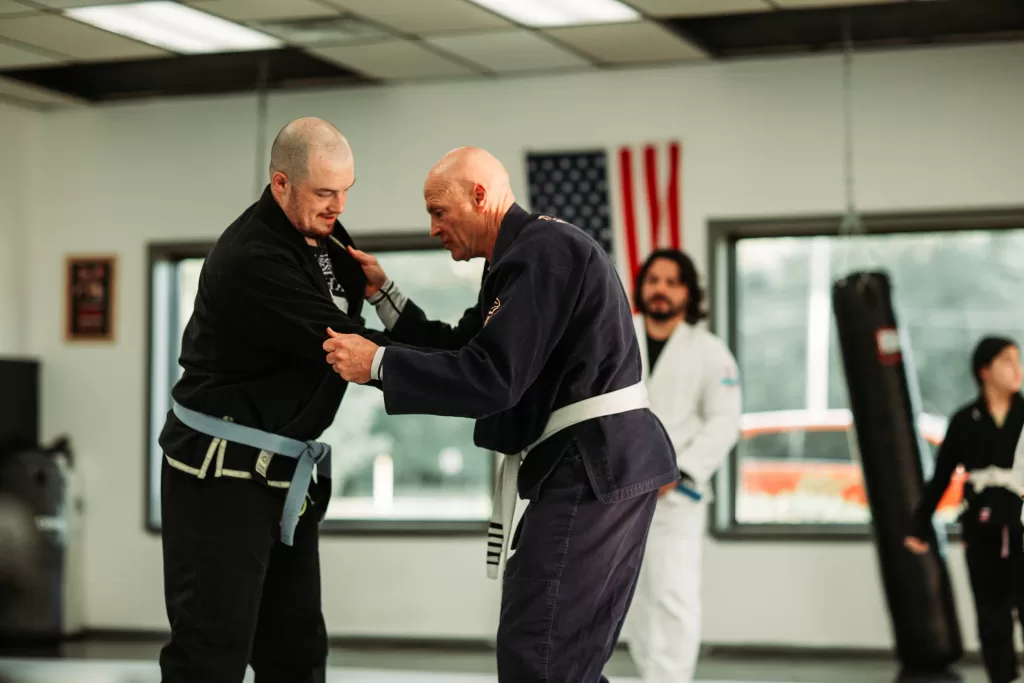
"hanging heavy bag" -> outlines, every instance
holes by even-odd
[[[962,656],[961,635],[944,554],[945,531],[933,527],[927,539],[931,547],[925,555],[914,555],[903,546],[903,539],[912,532],[914,509],[924,493],[922,458],[925,448],[915,424],[920,402],[909,346],[898,328],[889,278],[882,272],[860,272],[835,282],[833,289],[833,304],[860,461],[872,522],[873,533],[899,661],[908,673],[943,671]]]

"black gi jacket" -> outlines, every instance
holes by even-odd
[[[945,492],[958,465],[962,465],[967,472],[991,466],[1010,469],[1013,465],[1015,450],[1024,425],[1024,399],[1019,393],[1012,397],[1009,411],[1001,428],[997,427],[982,396],[961,407],[951,418],[943,442],[939,448],[933,477],[926,486],[914,518],[915,534],[920,538],[925,538],[930,527],[932,515]],[[1020,526],[1022,499],[1005,488],[986,488],[979,494],[969,482],[964,485],[964,500],[967,506],[958,519],[968,533],[973,526],[980,523],[979,514],[984,508],[989,510],[989,524]]]
[[[641,382],[641,358],[628,299],[607,253],[591,238],[575,226],[546,216],[532,215],[514,204],[503,220],[476,307],[467,310],[457,327],[427,320],[423,312],[409,300],[388,336],[399,343],[440,350],[430,351],[393,346],[384,353],[381,369],[386,411],[390,414],[429,414],[476,418],[474,441],[478,446],[509,455],[520,451],[540,436],[552,412],[560,407]],[[659,420],[650,410],[637,410],[583,422],[549,438],[530,453],[520,469],[519,490],[524,499],[535,499],[539,487],[572,441],[580,450],[595,495],[605,503],[649,492],[678,478],[673,446]]]
[[[328,327],[340,333],[357,333],[385,346],[390,342],[381,333],[365,328],[360,314],[365,298],[365,276],[357,261],[331,240],[326,240],[335,275],[346,293],[348,316],[336,306],[313,250],[280,209],[268,186],[259,200],[248,208],[223,232],[203,264],[193,313],[183,333],[180,363],[185,372],[172,389],[172,397],[186,407],[217,417],[230,417],[234,422],[300,440],[316,439],[332,423],[348,384],[328,365],[323,347]],[[193,432],[169,412],[159,442],[165,453],[196,468],[201,464],[211,438]],[[256,458],[254,448],[229,443],[224,456],[247,462]],[[272,478],[290,479],[294,459],[274,458]],[[352,239],[338,222],[332,235],[343,245],[353,245]]]

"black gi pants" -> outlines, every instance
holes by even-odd
[[[1013,611],[1016,606],[1018,618],[1024,626],[1024,543],[1021,526],[1016,524],[1005,525],[970,522],[963,526],[965,553],[975,605],[984,666],[991,683],[1008,683],[1018,677],[1018,666],[1015,649]]]
[[[499,683],[607,683],[602,671],[614,649],[635,590],[645,546],[658,495],[656,491],[607,505],[597,500],[591,488],[578,450],[570,448],[544,483],[537,499],[530,502],[522,518],[515,549],[506,565],[497,640],[497,664]]]
[[[318,517],[327,501],[306,508],[296,528],[293,547],[280,542],[280,523],[286,489],[273,489],[252,480],[213,477],[212,466],[204,480],[173,468],[164,460],[162,472],[162,533],[166,608],[173,635],[159,656],[163,683],[241,683],[250,663],[258,683],[324,683],[328,642],[322,613],[318,545]]]

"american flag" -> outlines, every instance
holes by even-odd
[[[682,248],[680,173],[681,144],[671,141],[661,144],[648,144],[638,148],[623,146],[615,150],[602,149],[556,152],[531,152],[526,155],[530,210],[560,218],[581,228],[593,237],[611,256],[631,297],[636,276],[644,259],[656,248]]]

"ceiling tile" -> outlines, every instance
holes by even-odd
[[[341,11],[324,2],[317,2],[313,0],[186,0],[186,3],[197,9],[211,13],[233,21],[266,20],[337,16]]]
[[[43,55],[12,45],[0,41],[0,69],[31,67],[43,66],[59,62],[60,61],[52,57]]]
[[[0,16],[6,15],[31,13],[37,10],[13,0],[0,0]]]
[[[328,0],[334,5],[402,32],[418,35],[451,31],[469,31],[513,27],[513,23],[467,0]]]
[[[633,22],[624,24],[609,24],[548,29],[544,32],[603,63],[612,64],[685,60],[707,58],[707,53],[658,24],[651,22]]]
[[[630,0],[630,4],[636,9],[650,16],[661,17],[676,17],[710,15],[721,15],[735,13],[770,11],[773,7],[765,0]]]
[[[33,0],[33,2],[53,9],[66,9],[79,7],[96,5],[125,4],[131,2],[137,2],[140,0]]]
[[[51,15],[36,15],[7,19],[0,18],[0,36],[16,40],[28,47],[35,46],[83,60],[110,60],[166,56],[167,52],[61,16]]]
[[[445,58],[417,43],[401,40],[390,41],[368,44],[315,48],[308,50],[314,55],[374,78],[398,80],[432,77],[469,75],[475,73],[467,67]]]
[[[424,39],[439,48],[499,73],[592,66],[590,61],[575,53],[561,47],[552,40],[531,31],[518,30],[467,34],[458,34],[428,37]]]
[[[83,101],[69,96],[11,79],[0,77],[0,99],[9,99],[42,109],[51,108],[56,105],[82,104]]]
[[[820,7],[837,7],[854,5],[875,4],[897,4],[903,0],[871,0],[774,0],[777,5],[783,9],[807,8]]]

